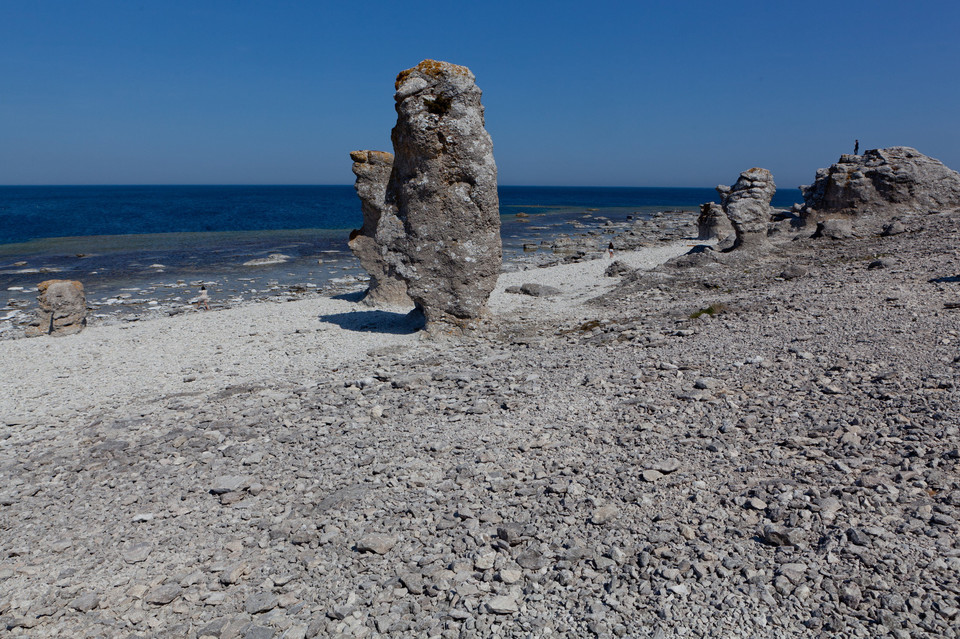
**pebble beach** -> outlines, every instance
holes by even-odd
[[[903,232],[833,241],[800,236],[754,258],[684,267],[673,259],[691,250],[693,217],[660,238],[648,224],[637,247],[599,258],[503,273],[490,301],[488,318],[468,337],[422,339],[403,309],[369,309],[351,295],[259,304],[90,328],[74,336],[3,341],[0,461],[0,619],[11,636],[74,637],[665,637],[956,636],[960,612],[960,414],[957,394],[958,210],[903,217]],[[558,295],[538,298],[505,291],[528,282],[557,287]]]

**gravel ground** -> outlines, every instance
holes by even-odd
[[[250,308],[156,320],[120,348],[106,339],[108,326],[59,340],[18,340],[1,343],[5,425],[0,443],[0,620],[11,636],[50,637],[661,637],[960,637],[960,405],[957,391],[960,212],[903,216],[903,233],[884,238],[868,230],[842,241],[783,236],[769,255],[680,260],[613,278],[602,275],[610,260],[506,274],[501,287],[529,282],[560,287],[556,299],[496,293],[485,328],[463,340],[424,341],[396,313],[321,320],[307,302],[264,304],[252,327],[244,323]],[[213,341],[159,357],[157,344],[206,339],[228,324],[259,373],[238,362],[240,348],[216,361]],[[164,380],[123,373],[123,356],[153,358]],[[623,256],[628,266],[647,266],[682,252],[678,244],[655,259]],[[102,403],[96,394],[119,377],[128,380]],[[62,366],[30,378],[42,360]],[[81,384],[72,357],[87,357]],[[136,335],[117,326],[113,339]]]

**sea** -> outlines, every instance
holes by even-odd
[[[361,205],[351,185],[260,186],[169,186],[0,186],[0,320],[9,319],[36,301],[36,284],[45,279],[75,279],[83,282],[87,297],[95,307],[188,304],[200,283],[208,286],[213,303],[286,295],[292,290],[326,292],[361,287],[365,276],[346,245],[350,231],[362,225]],[[524,245],[548,243],[559,234],[666,211],[696,210],[700,203],[717,199],[711,188],[646,188],[501,186],[499,190],[504,259],[507,264],[524,256]],[[799,191],[777,191],[772,206],[786,209],[799,200]]]

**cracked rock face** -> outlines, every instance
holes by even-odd
[[[396,207],[396,216],[383,216],[376,237],[386,248],[385,257],[391,269],[407,283],[408,293],[427,320],[427,330],[448,328],[461,329],[483,315],[501,268],[501,249],[497,173],[490,136],[485,129],[481,93],[469,68],[429,59],[397,75],[395,100],[398,117],[392,136],[395,157],[385,202]]]
[[[395,218],[395,212],[384,202],[393,162],[393,155],[388,152],[361,150],[351,152],[350,157],[354,161],[352,169],[356,176],[355,189],[360,199],[363,216],[363,226],[351,234],[349,246],[364,268],[370,276],[370,281],[364,302],[370,305],[409,305],[410,299],[406,293],[406,284],[402,279],[390,274],[388,265],[382,254],[382,247],[377,238],[377,231],[385,212],[391,218]]]
[[[768,247],[767,231],[772,212],[770,204],[776,189],[772,174],[768,170],[761,168],[753,168],[741,173],[736,183],[731,187],[721,185],[715,188],[721,197],[721,206],[732,224],[736,237],[733,249],[759,249]]]
[[[701,205],[701,213],[697,220],[698,232],[698,239],[703,240],[709,240],[716,239],[721,241],[733,233],[733,228],[721,205],[714,202],[709,202]]]
[[[839,161],[828,168],[822,168],[817,171],[814,184],[801,187],[805,203],[803,212],[805,217],[836,213],[875,213],[890,209],[909,207],[936,209],[960,206],[960,174],[945,166],[939,161],[924,155],[911,147],[892,147],[884,149],[867,150],[863,155],[842,155]]]
[[[38,284],[38,306],[37,316],[26,330],[26,336],[31,337],[43,335],[68,335],[80,332],[86,326],[86,303],[83,285],[80,281],[64,280],[48,280]]]

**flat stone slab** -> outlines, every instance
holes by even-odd
[[[256,593],[248,598],[244,605],[245,612],[249,614],[257,614],[267,612],[277,607],[279,603],[279,598],[271,593]]]
[[[126,548],[122,551],[122,557],[125,562],[130,564],[139,563],[145,561],[153,550],[154,546],[149,543],[143,542],[132,545]]]
[[[170,603],[180,596],[182,589],[178,584],[164,584],[153,588],[144,595],[144,601],[150,604],[157,605],[165,605]]]
[[[357,551],[374,553],[382,555],[388,552],[395,545],[397,541],[396,537],[382,534],[369,534],[362,537],[356,544]]]
[[[222,494],[230,492],[235,492],[249,488],[252,482],[250,476],[230,475],[215,477],[208,491],[216,495]]]
[[[491,599],[487,602],[487,608],[491,613],[498,614],[514,614],[519,612],[519,606],[517,602],[514,598],[507,596],[499,596]]]

